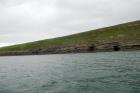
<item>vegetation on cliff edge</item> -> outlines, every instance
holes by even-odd
[[[123,24],[113,26],[99,29],[89,31],[81,33],[71,35],[67,36],[61,37],[50,39],[43,40],[32,42],[16,45],[5,47],[0,48],[0,52],[15,51],[26,51],[38,48],[45,48],[55,46],[65,45],[64,46],[79,44],[88,44],[93,43],[97,41],[111,41],[109,40],[116,41],[123,41],[123,42],[139,40],[140,38],[140,21],[133,21],[135,22],[131,22]]]

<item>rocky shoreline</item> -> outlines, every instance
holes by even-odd
[[[38,55],[53,54],[58,54],[73,53],[87,53],[91,52],[89,53],[96,52],[102,52],[117,51],[121,51],[136,50],[140,50],[140,43],[138,42],[119,42],[107,41],[109,42],[105,41],[107,42],[103,41],[105,42],[98,42],[91,44],[85,44],[69,45],[65,46],[63,45],[57,46],[53,46],[45,48],[46,47],[42,48],[35,49],[23,51],[12,51],[4,52],[0,52],[0,56],[10,56],[25,55]]]

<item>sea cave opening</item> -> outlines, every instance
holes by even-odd
[[[90,46],[88,50],[90,51],[94,51],[95,49],[95,47],[94,46]]]
[[[117,45],[113,46],[113,48],[114,51],[119,51],[120,49],[121,48]]]

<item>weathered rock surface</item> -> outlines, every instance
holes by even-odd
[[[46,47],[35,49],[34,49],[26,51],[16,51],[2,52],[1,51],[0,56],[4,56],[19,55],[34,55],[49,54],[56,54],[71,53],[79,53],[94,52],[98,52],[113,51],[119,51],[134,50],[140,50],[140,44],[139,40],[136,42],[137,41],[133,42],[134,41],[129,42],[125,42],[111,41],[100,41],[89,44],[79,44],[75,45],[63,46],[59,45],[61,46],[55,46],[44,48]]]

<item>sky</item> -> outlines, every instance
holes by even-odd
[[[118,24],[127,22],[131,21],[140,20],[140,0],[0,0],[0,47],[10,45],[28,42],[34,41],[51,38],[63,36],[81,32],[88,31],[88,30],[100,28]]]

